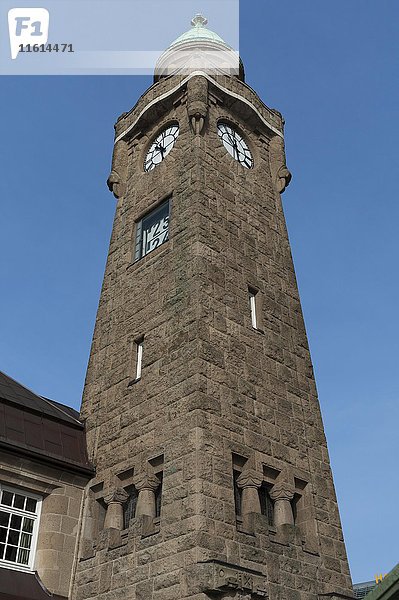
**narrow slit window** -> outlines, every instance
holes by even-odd
[[[136,366],[135,381],[137,381],[141,379],[142,373],[142,366],[143,352],[144,338],[140,338],[142,339],[136,341],[135,343],[136,347]]]
[[[128,499],[124,505],[123,509],[124,529],[129,528],[130,520],[134,518],[135,516],[138,496],[137,491],[133,484],[126,488],[126,491],[129,495]]]
[[[258,329],[257,309],[256,304],[256,296],[258,292],[252,288],[248,288],[249,301],[251,317],[252,326],[254,329]]]
[[[163,471],[156,473],[156,475],[160,481],[160,484],[157,489],[155,493],[156,518],[160,517],[161,511],[162,498],[163,476]]]
[[[233,469],[233,481],[234,491],[235,511],[237,516],[240,517],[242,512],[241,510],[242,500],[242,491],[239,487],[237,483],[237,481],[241,473],[240,471]]]
[[[274,505],[271,499],[270,494],[270,484],[263,482],[259,490],[259,496],[261,508],[261,514],[267,517],[267,519],[269,526],[273,526],[274,522]]]

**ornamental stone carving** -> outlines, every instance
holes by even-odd
[[[270,153],[270,163],[272,179],[275,189],[279,194],[283,193],[288,186],[292,178],[292,176],[286,164],[284,141],[282,137],[276,135],[270,141],[269,149]]]
[[[274,522],[276,527],[287,524],[294,525],[294,520],[291,502],[294,497],[294,486],[289,482],[282,480],[274,485],[270,492],[270,496],[274,503]]]
[[[120,140],[115,144],[114,149],[112,163],[112,169],[107,181],[108,188],[114,195],[117,198],[123,197],[126,193],[127,187],[126,183],[127,177],[128,149],[127,144],[124,140]]]
[[[187,109],[190,123],[194,134],[198,135],[202,132],[208,112],[208,80],[204,77],[198,76],[189,80],[187,84]]]
[[[243,516],[252,513],[261,513],[261,509],[258,489],[261,487],[263,480],[262,476],[254,469],[248,468],[241,473],[237,480],[237,485],[242,491],[241,511]]]
[[[138,497],[136,509],[136,517],[143,516],[148,516],[154,518],[156,515],[155,493],[160,484],[160,481],[154,473],[148,472],[142,472],[133,478],[133,483],[138,492]]]
[[[125,490],[121,488],[117,488],[104,497],[104,501],[107,505],[107,510],[104,525],[104,529],[113,528],[121,531],[123,528],[123,504],[128,500],[128,494]]]

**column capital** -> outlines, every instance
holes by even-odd
[[[158,477],[153,473],[143,472],[136,475],[133,479],[133,483],[138,492],[145,490],[149,490],[155,492],[161,483]]]
[[[113,490],[104,497],[104,501],[108,506],[112,503],[124,504],[127,500],[129,496],[127,492],[122,488],[116,488]]]
[[[237,484],[240,489],[243,489],[252,487],[256,488],[260,488],[263,482],[263,477],[256,470],[252,468],[247,468],[249,469],[244,470],[241,474],[237,479]]]
[[[291,483],[284,481],[280,481],[275,484],[271,489],[269,493],[272,500],[274,501],[285,500],[290,502],[294,497],[295,492],[294,487]]]

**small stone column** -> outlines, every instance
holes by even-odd
[[[261,514],[261,508],[258,490],[262,486],[263,479],[255,469],[250,468],[243,471],[237,480],[237,484],[240,489],[242,489],[241,508],[241,512],[243,517],[248,514],[255,513]]]
[[[294,489],[293,485],[284,481],[276,483],[270,491],[270,496],[274,503],[274,522],[276,527],[287,524],[294,525],[294,520],[291,502],[294,497]]]
[[[136,517],[142,516],[146,516],[154,518],[156,514],[155,492],[160,484],[160,481],[156,475],[152,473],[145,472],[139,474],[133,479],[133,483],[138,492],[138,497],[136,509]]]
[[[123,508],[123,504],[128,500],[128,494],[125,490],[121,488],[117,488],[111,492],[111,493],[104,497],[104,501],[107,505],[107,510],[104,525],[104,529],[114,528],[120,531],[124,529]]]

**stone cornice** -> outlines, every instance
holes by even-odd
[[[243,96],[226,88],[206,73],[201,71],[194,71],[194,72],[181,81],[180,81],[178,85],[157,97],[146,105],[141,111],[134,121],[123,131],[115,137],[115,144],[124,138],[137,124],[140,120],[149,110],[151,108],[160,102],[171,96],[181,89],[184,85],[194,77],[201,76],[205,78],[214,86],[223,92],[248,106],[257,116],[267,128],[280,137],[284,139],[283,133],[275,127],[266,119],[262,115],[252,102],[251,102]],[[244,86],[250,89],[249,86]]]

